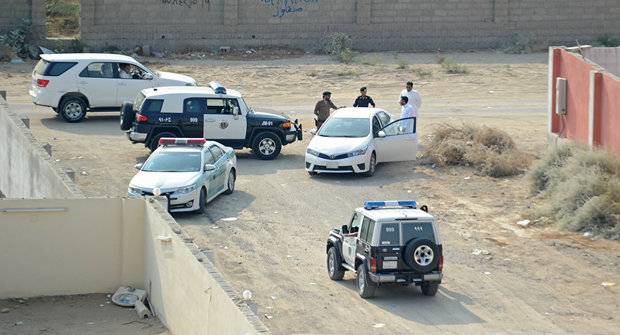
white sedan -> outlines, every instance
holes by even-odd
[[[129,195],[140,196],[165,195],[168,199],[169,212],[194,211],[202,212],[206,204],[222,193],[231,194],[234,189],[236,174],[236,157],[232,148],[221,145],[220,143],[199,138],[162,138],[159,142],[160,146],[149,157],[144,164],[137,164],[136,168],[140,170],[130,182],[128,190]]]
[[[309,132],[316,135],[308,145],[305,157],[305,167],[309,174],[324,173],[363,173],[367,176],[373,176],[377,163],[400,161],[415,160],[417,151],[418,135],[416,131],[416,117],[396,120],[384,110],[375,108],[342,108],[334,112],[326,121],[318,131],[314,129]]]

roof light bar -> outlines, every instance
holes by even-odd
[[[214,80],[209,83],[209,87],[211,87],[214,91],[214,93],[219,94],[226,94],[226,89],[222,86],[216,81]]]
[[[159,145],[177,145],[198,146],[202,146],[206,143],[206,139],[202,138],[177,138],[167,137],[163,137],[159,139]]]
[[[416,204],[417,203],[413,200],[400,200],[396,201],[368,201],[364,203],[364,208],[369,210],[378,208],[395,207],[402,207],[415,208]]]

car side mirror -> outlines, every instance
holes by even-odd
[[[348,227],[347,225],[343,225],[341,229],[343,234],[348,234],[349,232]]]
[[[386,137],[386,133],[382,130],[380,130],[377,134],[378,137],[382,138]]]
[[[136,169],[141,170],[141,169],[143,165],[143,163],[139,163],[135,165],[135,167]]]
[[[153,78],[153,74],[148,72],[144,74],[143,79],[150,80],[154,79]]]
[[[309,134],[315,135],[316,135],[316,134],[318,130],[315,128],[313,130],[312,128],[309,132],[311,133]]]
[[[232,114],[234,117],[234,119],[238,119],[239,113],[239,107],[235,106],[234,108],[233,106]]]
[[[205,164],[204,169],[205,173],[207,171],[212,171],[216,170],[216,166],[212,164]]]

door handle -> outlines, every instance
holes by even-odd
[[[81,81],[80,83],[81,85],[85,85],[89,83],[86,81]]]
[[[207,118],[206,120],[205,118],[205,122],[215,122],[216,120],[211,118]]]

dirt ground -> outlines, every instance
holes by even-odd
[[[304,126],[304,140],[284,147],[280,156],[273,161],[258,161],[248,149],[237,151],[239,173],[235,193],[213,200],[202,214],[180,214],[175,216],[202,249],[214,251],[216,265],[237,291],[251,290],[259,316],[274,334],[309,333],[323,334],[480,333],[544,333],[615,334],[620,327],[620,286],[602,286],[602,282],[620,283],[620,244],[616,241],[594,239],[557,230],[551,225],[517,226],[525,209],[536,205],[525,177],[495,178],[478,175],[471,167],[433,167],[411,162],[381,164],[372,178],[346,175],[308,175],[303,168],[305,149],[311,138],[312,110],[322,91],[329,90],[336,105],[352,105],[362,85],[379,106],[398,116],[398,95],[410,79],[424,99],[419,114],[420,152],[433,128],[448,123],[470,122],[500,129],[511,135],[521,149],[537,159],[547,148],[547,54],[506,55],[493,52],[434,54],[378,53],[358,55],[351,65],[337,63],[327,57],[295,52],[256,52],[225,56],[196,52],[175,57],[141,59],[150,68],[189,74],[203,86],[216,79],[224,86],[240,90],[249,106],[298,118]],[[325,242],[329,228],[346,223],[352,210],[367,200],[390,200],[411,199],[428,206],[439,221],[445,259],[443,282],[436,297],[424,297],[416,287],[381,287],[374,299],[364,300],[357,295],[352,274],[347,273],[341,282],[330,281],[325,270]],[[142,145],[130,143],[118,128],[118,114],[94,113],[78,124],[69,124],[56,117],[52,110],[31,105],[27,90],[33,63],[18,65],[2,63],[0,67],[0,89],[6,90],[8,103],[16,111],[30,117],[31,131],[40,142],[52,144],[53,156],[62,168],[74,170],[76,182],[87,196],[125,196],[128,183],[136,171],[132,165],[144,161],[149,152]],[[437,63],[438,57],[448,57],[470,69],[468,74],[448,74]],[[65,316],[55,309],[37,314],[44,320],[61,319]],[[16,317],[17,309],[1,316]]]

